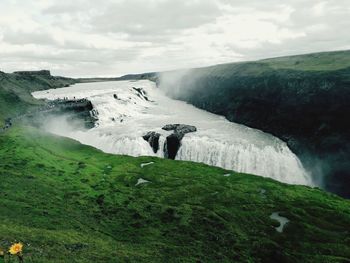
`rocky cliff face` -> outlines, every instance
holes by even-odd
[[[11,73],[0,73],[0,126],[3,124],[5,119],[10,117],[14,117],[25,114],[28,111],[34,110],[43,103],[38,101],[31,96],[31,92],[41,90],[63,87],[77,82],[76,80],[69,78],[52,76],[48,70],[42,70],[40,71],[22,71]]]
[[[55,116],[66,115],[71,120],[79,120],[83,122],[85,128],[88,129],[95,127],[95,124],[98,119],[97,113],[93,110],[93,105],[89,100],[85,99],[72,100],[64,99],[65,100],[57,99],[59,100],[49,101],[35,112],[31,113],[32,119],[41,121]]]
[[[302,160],[305,166],[313,171],[314,175],[320,180],[324,180],[325,187],[329,190],[350,198],[350,162],[350,124],[349,120],[350,112],[350,67],[334,70],[312,70],[276,69],[263,62],[254,62],[226,65],[188,71],[184,74],[174,83],[182,89],[166,89],[169,95],[178,99],[184,100],[198,107],[224,116],[231,121],[239,123],[271,133],[287,142],[290,147]],[[160,86],[162,89],[162,79],[166,81],[166,77],[160,79]]]

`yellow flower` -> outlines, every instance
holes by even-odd
[[[22,252],[23,244],[21,243],[17,243],[13,244],[10,248],[9,251],[10,254],[14,255],[18,254]]]
[[[5,254],[3,250],[1,248],[0,250],[0,257],[4,257]]]

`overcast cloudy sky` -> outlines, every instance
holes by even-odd
[[[17,70],[40,69],[50,69],[55,75],[76,76],[117,76],[122,74],[204,66],[221,63],[319,51],[350,49],[350,0],[328,0],[323,1],[309,0],[134,0],[0,0],[0,70],[8,72]]]

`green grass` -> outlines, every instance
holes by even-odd
[[[0,136],[0,208],[0,248],[6,249],[12,242],[19,241],[25,243],[24,254],[26,262],[224,262],[346,262],[350,257],[349,227],[350,223],[350,202],[318,189],[301,186],[286,185],[272,180],[256,176],[231,172],[231,177],[222,176],[229,171],[197,163],[174,161],[148,157],[138,158],[110,155],[74,141],[46,134],[32,128],[16,127]],[[290,220],[282,234],[277,232],[274,227],[279,223],[269,218],[270,214],[277,211]],[[151,183],[135,186],[139,178],[147,179]],[[141,169],[140,164],[150,161],[155,163]]]
[[[272,68],[275,69],[289,69],[305,71],[333,71],[348,68],[350,67],[350,51],[348,50],[346,51],[325,52],[302,55],[282,57],[263,60],[260,61],[267,64]]]
[[[191,77],[195,79],[204,75],[209,75],[218,79],[229,79],[235,77],[258,77],[266,74],[270,74],[275,71],[280,71],[284,70],[304,72],[329,72],[346,69],[350,69],[350,50],[345,51],[325,52],[293,56],[280,57],[248,62],[242,62],[222,64],[201,68],[194,69],[190,70]],[[188,73],[186,70],[184,73]]]

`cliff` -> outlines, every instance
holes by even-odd
[[[160,78],[160,87],[167,91],[168,95],[188,102],[200,108],[225,116],[228,120],[239,123],[271,133],[287,142],[290,147],[302,160],[305,166],[312,171],[319,181],[323,181],[325,188],[341,195],[349,197],[350,173],[350,122],[348,121],[350,113],[350,51],[341,51],[280,58],[259,61],[228,64],[183,71],[163,73]]]

